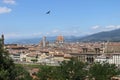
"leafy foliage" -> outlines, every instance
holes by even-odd
[[[66,62],[67,61],[62,62],[61,67],[61,75],[65,78],[63,79],[74,80],[82,80],[86,77],[87,73],[87,71],[85,69],[86,66],[85,63],[81,62],[76,59],[71,59],[70,61]]]
[[[113,64],[105,63],[107,62],[102,63],[96,62],[98,63],[94,63],[91,67],[89,73],[90,71],[91,76],[95,78],[95,80],[110,80],[111,77],[119,74],[119,71],[117,67]]]
[[[27,71],[21,66],[15,66],[14,62],[13,61],[9,56],[9,54],[7,50],[6,51],[1,43],[0,45],[0,80],[32,80],[32,79]]]
[[[88,64],[86,65],[85,63],[81,62],[76,59],[73,58],[69,61],[64,61],[59,65],[61,66],[42,66],[37,74],[38,78],[41,80],[84,80],[86,77],[87,76],[94,78],[96,79],[94,80],[111,80],[109,79],[113,76],[119,75],[120,74],[120,70],[113,64],[105,63],[107,62],[101,63],[95,63],[91,65],[93,66],[91,66]],[[28,71],[23,67],[19,65],[15,65],[13,62],[13,61],[9,56],[7,50],[6,51],[0,43],[0,80],[32,80],[32,79]],[[87,68],[87,66],[89,66],[91,67]]]
[[[13,69],[15,68],[15,66],[12,59],[10,58],[7,51],[3,48],[2,44],[0,44],[0,72],[1,76],[0,74],[0,80],[12,80],[10,79],[14,80],[15,79],[15,75],[14,77],[15,73]]]
[[[56,78],[57,76],[56,69],[57,71],[56,67],[52,66],[41,66],[39,71],[38,74],[37,74],[40,79],[41,80],[60,80]]]
[[[16,79],[14,80],[32,80],[32,77],[31,77],[29,72],[22,66],[20,65],[16,65],[15,72],[16,70]]]
[[[50,66],[43,66],[41,67],[39,73],[38,71],[38,76],[40,80],[85,80],[87,77],[89,80],[93,80],[94,77],[95,79],[96,80],[110,80],[111,78],[112,77],[120,74],[120,70],[113,64],[105,63],[107,62],[102,63],[98,63],[88,64],[81,62],[76,59],[72,59],[69,61],[63,61],[60,66],[56,67]]]
[[[60,66],[56,67],[50,66],[45,66],[41,67],[39,73],[38,71],[38,76],[40,79],[41,80],[82,80],[86,77],[87,73],[85,69],[84,68],[86,65],[83,63],[77,60],[73,59],[72,60],[65,62],[67,61],[63,61]]]

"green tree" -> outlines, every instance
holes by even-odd
[[[13,61],[9,56],[9,52],[5,49],[4,50],[4,46],[0,43],[0,80],[31,80],[29,73],[22,67],[20,66],[16,66]]]
[[[40,80],[58,80],[60,79],[56,79],[56,69],[57,71],[56,67],[52,66],[48,66],[44,65],[46,66],[41,66],[39,71],[37,75],[38,76]]]
[[[95,63],[90,67],[89,71],[91,75],[91,77],[95,78],[95,80],[110,80],[111,77],[119,74],[119,70],[114,64],[110,64],[105,62],[101,63],[97,62],[98,63]]]
[[[72,59],[69,61],[63,61],[61,64],[61,71],[60,69],[61,73],[60,75],[65,79],[63,80],[84,80],[87,74],[87,70],[85,70],[86,66],[85,63],[81,62],[76,59]]]
[[[14,69],[16,73],[16,77],[15,80],[32,80],[32,77],[31,77],[29,72],[21,65],[16,65],[15,69]]]
[[[79,61],[75,59],[71,59],[70,61],[64,61],[59,65],[61,66],[44,66],[40,67],[40,69],[37,75],[38,75],[39,79],[42,80],[84,80],[87,74],[87,72],[85,69],[86,66],[85,63]]]
[[[30,60],[34,63],[38,61],[37,59],[32,59]]]
[[[9,55],[8,51],[4,49],[3,45],[0,43],[0,80],[14,80],[15,78],[14,74],[15,76],[15,72],[12,70],[16,67],[15,66],[12,59],[9,57]]]

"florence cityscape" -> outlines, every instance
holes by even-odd
[[[0,80],[120,80],[120,22],[119,24],[120,18],[120,1],[118,0],[78,0],[62,0],[58,1],[52,0],[35,0],[37,1],[29,0],[0,0],[0,58]]]

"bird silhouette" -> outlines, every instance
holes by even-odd
[[[50,14],[51,11],[49,10],[50,11],[46,12],[46,14]]]

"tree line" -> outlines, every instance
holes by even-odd
[[[65,62],[67,61],[63,61],[60,65],[61,66],[56,67],[50,66],[45,66],[41,67],[37,75],[39,79],[40,80],[112,80],[110,79],[114,76],[120,75],[120,69],[118,67],[117,68],[115,64],[110,64],[105,62],[101,63],[98,62],[91,64],[86,63],[78,61],[77,59],[70,59],[72,60]]]
[[[93,80],[111,80],[111,77],[118,75],[120,75],[120,69],[114,64],[110,64],[105,62],[101,63],[97,62],[92,64],[87,64],[89,63],[82,62],[75,58],[73,58],[69,61],[63,61],[61,64],[60,62],[60,66],[51,66],[43,65],[45,66],[40,66],[39,69],[38,73],[34,74],[34,75],[38,78],[34,79],[30,76],[30,74],[26,68],[25,70],[25,67],[19,65],[15,65],[13,61],[9,56],[9,52],[8,51],[4,49],[4,48],[0,43],[0,80],[86,80],[84,79]]]

